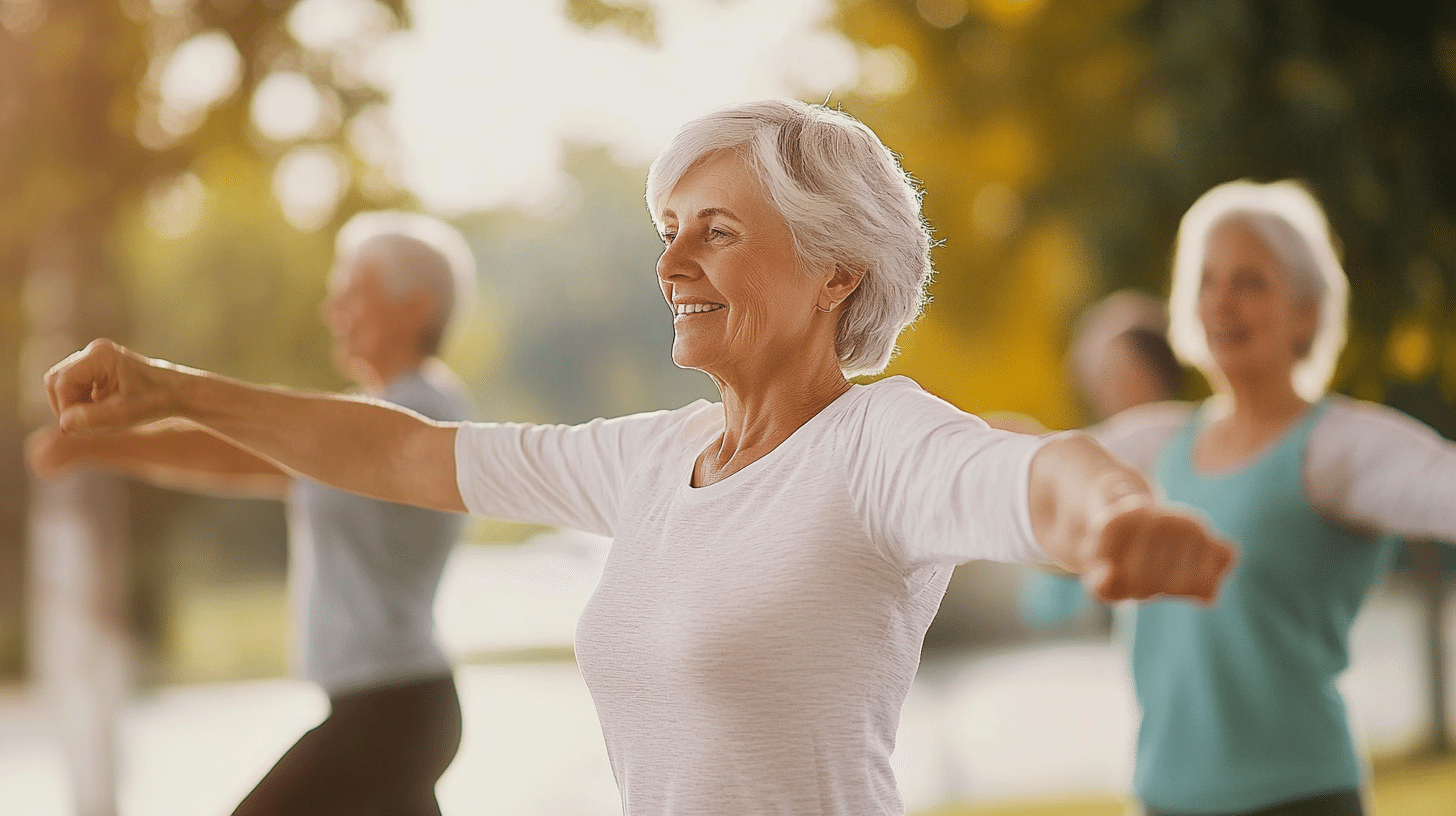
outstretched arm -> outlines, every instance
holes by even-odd
[[[1084,585],[1103,602],[1168,595],[1189,596],[1210,604],[1217,596],[1219,585],[1234,561],[1234,551],[1193,515],[1157,505],[1147,480],[1132,467],[1115,458],[1085,434],[1072,433],[1050,441],[1038,451],[1031,463],[1030,506],[1033,531],[1045,550],[1063,567],[1080,575]]]
[[[455,424],[432,421],[410,411],[372,400],[254,385],[144,357],[107,340],[97,340],[52,368],[46,375],[46,390],[63,433],[86,435],[131,429],[170,417],[186,419],[290,473],[296,473],[345,490],[395,502],[455,512],[465,511],[455,480],[454,455]]]
[[[1399,534],[1408,538],[1456,542],[1456,444],[1417,419],[1386,406],[1338,398],[1311,431],[1303,474],[1310,499],[1322,512],[1357,529]]]
[[[31,470],[42,478],[53,478],[75,467],[97,467],[135,477],[159,486],[186,491],[236,497],[281,498],[287,494],[290,476],[275,464],[206,431],[193,429],[150,429],[99,435],[63,434],[57,426],[48,426],[32,433],[26,441],[26,457]]]

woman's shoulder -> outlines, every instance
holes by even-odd
[[[1326,407],[1312,431],[1313,441],[1323,446],[1340,446],[1379,447],[1397,443],[1402,439],[1440,440],[1440,435],[1426,423],[1400,410],[1387,405],[1339,394],[1332,394],[1325,397]]]
[[[678,408],[639,412],[596,421],[607,427],[616,427],[650,435],[688,433],[705,433],[721,431],[723,422],[723,409],[721,403],[699,399]]]
[[[912,378],[902,375],[894,375],[857,388],[859,398],[858,403],[870,411],[911,411],[915,410],[952,411],[968,416],[972,416],[924,388]]]

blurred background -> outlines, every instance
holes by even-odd
[[[933,301],[890,367],[971,412],[1021,411],[1056,429],[1090,421],[1066,368],[1072,322],[1099,296],[1130,285],[1163,294],[1176,221],[1203,190],[1233,178],[1304,178],[1327,206],[1352,282],[1351,334],[1334,389],[1395,406],[1456,437],[1456,1],[1246,0],[0,0],[0,811],[43,815],[77,813],[76,777],[115,775],[115,814],[225,814],[296,735],[323,716],[323,694],[287,675],[284,519],[277,503],[195,497],[96,475],[83,494],[57,494],[29,481],[20,453],[25,434],[50,419],[39,382],[44,369],[95,336],[111,336],[145,353],[255,381],[323,389],[342,388],[318,314],[336,227],[361,209],[418,208],[449,219],[469,237],[480,265],[478,304],[444,356],[472,387],[481,418],[567,423],[714,397],[708,378],[670,365],[671,325],[652,272],[660,246],[641,200],[646,166],[681,122],[722,104],[778,94],[839,106],[874,128],[925,188],[924,210],[938,241]],[[1133,710],[1122,652],[1090,609],[1035,627],[1019,607],[1020,569],[976,564],[958,570],[906,709],[896,765],[911,813],[1121,813],[1131,770]],[[447,571],[438,607],[442,635],[460,664],[466,742],[439,790],[445,813],[613,814],[618,803],[590,702],[570,657],[573,620],[591,590],[608,542],[572,533],[473,520]],[[1456,813],[1456,605],[1439,601],[1456,579],[1453,547],[1411,546],[1358,622],[1344,688],[1370,754],[1381,815]],[[49,611],[84,596],[74,616],[118,666],[114,730],[91,767],[69,769],[57,742],[66,724],[35,679],[48,643],[70,637]],[[56,524],[87,541],[84,560],[57,573],[30,533]],[[1076,704],[1046,706],[1047,689],[1070,685]],[[1186,397],[1208,392],[1190,375]]]

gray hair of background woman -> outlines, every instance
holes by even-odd
[[[1346,339],[1348,285],[1323,208],[1303,184],[1290,180],[1262,184],[1240,179],[1211,188],[1192,205],[1180,223],[1173,264],[1173,281],[1169,304],[1169,341],[1181,359],[1198,368],[1213,381],[1219,377],[1207,345],[1205,330],[1197,315],[1197,302],[1209,236],[1220,226],[1239,221],[1254,230],[1279,263],[1299,303],[1315,303],[1318,313],[1315,332],[1291,374],[1295,389],[1304,399],[1315,400],[1325,394]]]
[[[927,299],[925,293],[931,274],[929,231],[920,214],[920,194],[895,157],[869,128],[842,112],[792,100],[767,100],[722,108],[685,124],[653,163],[647,176],[646,201],[655,225],[662,230],[662,211],[673,188],[704,157],[723,150],[738,151],[746,160],[768,196],[789,225],[799,260],[812,264],[833,264],[865,273],[840,316],[835,345],[841,368],[847,377],[880,373],[892,357],[899,332],[918,317]]]
[[[453,320],[468,309],[474,298],[476,271],[474,256],[467,241],[455,228],[436,218],[421,214],[398,211],[359,212],[337,232],[334,274],[335,279],[354,261],[363,261],[375,272],[389,297],[397,303],[424,289],[435,305],[434,320],[427,326],[421,339],[425,354],[437,353]]]

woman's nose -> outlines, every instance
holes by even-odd
[[[689,279],[696,277],[698,268],[694,259],[690,258],[683,241],[675,241],[666,245],[656,265],[657,276],[664,281]]]

